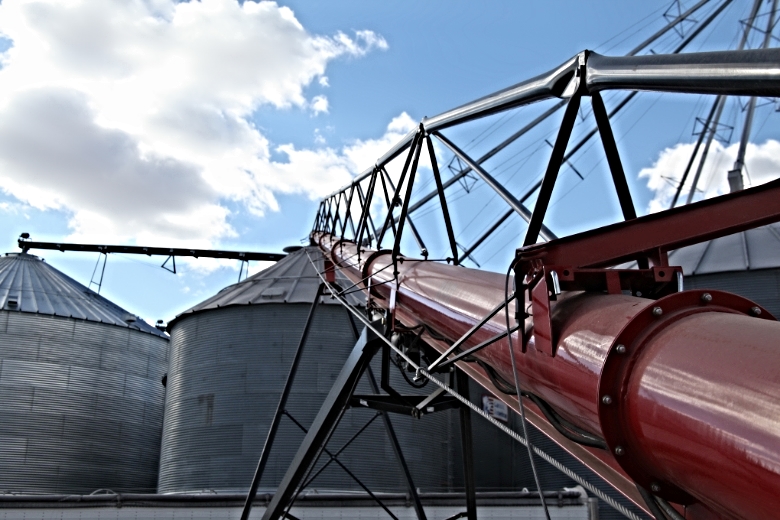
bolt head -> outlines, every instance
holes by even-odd
[[[621,446],[616,446],[614,450],[615,455],[620,456],[622,456],[625,452],[624,448]]]
[[[617,353],[622,354],[626,353],[626,349],[625,345],[621,344],[618,344],[615,349]]]
[[[750,311],[754,316],[758,316],[760,315],[762,311],[761,310],[758,306],[753,306]]]
[[[701,298],[702,302],[707,303],[711,302],[712,300],[713,299],[711,294],[709,293],[703,293],[701,296]]]
[[[655,493],[657,493],[661,491],[661,487],[660,485],[656,483],[652,483],[651,486],[651,491]]]
[[[653,306],[652,312],[653,316],[659,317],[660,316],[663,314],[663,311],[661,307],[657,306],[655,306],[654,308]]]
[[[612,404],[612,400],[611,396],[607,395],[604,395],[601,400],[603,404],[608,405]]]

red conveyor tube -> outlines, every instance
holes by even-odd
[[[554,358],[536,349],[530,333],[524,353],[518,333],[513,338],[522,390],[538,395],[571,423],[605,439],[614,460],[639,484],[666,499],[688,505],[687,518],[717,517],[735,519],[779,518],[780,502],[780,324],[754,303],[733,294],[712,291],[684,291],[655,301],[626,295],[576,293],[555,302],[551,315],[556,353]],[[312,236],[343,273],[356,283],[368,277],[375,304],[386,307],[394,300],[394,317],[409,328],[422,323],[454,342],[504,299],[505,275],[438,263],[398,258],[396,283],[391,254],[357,249],[355,244],[322,233]],[[513,381],[507,343],[505,338],[475,354],[507,381]],[[503,311],[476,332],[463,348],[473,346],[507,330]],[[514,305],[509,306],[510,315],[514,317]]]

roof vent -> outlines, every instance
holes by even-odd
[[[18,309],[19,303],[19,295],[17,294],[8,295],[8,296],[6,300],[6,306],[8,309],[12,309],[14,310]]]
[[[124,321],[129,324],[135,323],[138,319],[137,316],[127,313],[124,317]]]
[[[286,292],[284,288],[275,287],[265,289],[260,296],[265,299],[280,298],[284,296]]]

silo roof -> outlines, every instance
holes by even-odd
[[[7,311],[14,311],[72,318],[109,324],[142,331],[167,338],[163,332],[59,271],[36,256],[24,253],[8,253],[0,259],[0,309]]]
[[[185,311],[169,322],[169,327],[176,321],[187,315],[203,311],[237,305],[254,305],[278,303],[312,303],[321,280],[317,273],[324,271],[324,259],[321,251],[315,247],[304,247],[290,254],[270,267],[240,282],[226,287],[213,296]],[[365,299],[362,292],[356,287],[346,296],[351,305],[365,305]],[[353,284],[337,271],[337,282],[344,288],[349,288]],[[323,304],[339,304],[338,300],[324,297]]]
[[[766,269],[780,268],[780,223],[775,223],[692,245],[669,252],[669,265],[682,267],[684,275],[698,275]],[[624,268],[636,268],[636,262],[631,262],[617,267]]]

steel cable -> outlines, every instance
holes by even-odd
[[[528,446],[525,438],[510,428],[489,415],[479,407],[447,385],[434,377],[423,368],[416,364],[379,331],[373,327],[372,323],[365,317],[361,311],[352,306],[344,299],[338,296],[332,289],[330,283],[326,281],[323,275],[317,271],[321,280],[330,290],[335,299],[340,303],[379,338],[422,375],[458,400],[463,404],[518,442],[524,446]],[[559,461],[536,446],[532,446],[533,452],[542,459],[570,478],[624,516],[632,520],[645,520],[599,489]],[[316,271],[316,265],[307,250],[306,254]]]

